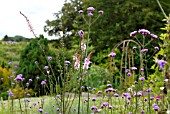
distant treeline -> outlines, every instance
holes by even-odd
[[[31,40],[31,38],[26,38],[22,36],[17,35],[13,37],[10,37],[8,36],[6,34],[2,40],[3,41],[9,41],[22,42],[30,42]]]

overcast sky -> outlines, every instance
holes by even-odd
[[[46,37],[50,39],[54,38],[56,37],[50,37],[45,33],[43,31],[43,26],[45,25],[45,21],[48,19],[50,20],[54,19],[53,13],[55,13],[59,11],[62,7],[64,2],[64,0],[2,0],[0,4],[0,39],[1,39],[7,34],[8,36],[12,36],[19,35],[30,38],[33,38],[33,36],[29,29],[24,17],[19,13],[20,11],[26,15],[29,19],[37,35],[42,34]]]

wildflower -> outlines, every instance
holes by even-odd
[[[46,71],[49,67],[48,66],[44,66],[44,68]]]
[[[18,74],[16,78],[14,80],[18,81],[22,81],[23,80],[22,76],[24,76],[22,74]]]
[[[149,93],[150,92],[151,92],[152,89],[150,88],[145,91]]]
[[[159,106],[157,105],[153,107],[155,111],[158,111],[159,110]]]
[[[103,14],[104,12],[101,10],[98,11],[99,14]]]
[[[56,95],[56,98],[60,99],[60,95]]]
[[[107,108],[111,109],[114,107],[110,106]]]
[[[116,55],[116,53],[112,52],[107,56],[111,57],[115,57]]]
[[[129,77],[133,75],[129,72],[128,72],[127,76],[129,76]]]
[[[136,35],[137,33],[137,31],[134,31],[130,33],[130,37],[132,37]]]
[[[146,98],[144,100],[146,103],[148,99]]]
[[[108,87],[112,87],[112,84],[107,84]]]
[[[137,80],[136,82],[135,80],[134,84],[138,84]]]
[[[97,111],[99,109],[95,106],[92,106],[90,109],[90,110]]]
[[[41,85],[45,85],[46,84],[46,80],[43,80],[41,83]]]
[[[89,7],[88,6],[87,11],[91,12],[95,10],[94,7]]]
[[[143,53],[147,53],[148,51],[148,49],[143,49],[139,52]]]
[[[145,114],[145,111],[143,110],[142,109],[141,114]]]
[[[71,62],[66,60],[65,62],[65,66],[68,66],[70,63]]]
[[[88,12],[88,16],[91,17],[94,15],[90,12],[89,14]]]
[[[151,34],[149,33],[151,32],[145,29],[139,29],[141,30],[137,31],[143,35]]]
[[[132,114],[132,112],[127,113],[130,114]]]
[[[138,97],[141,97],[142,95],[141,91],[140,93],[139,91],[137,94]]]
[[[85,52],[86,48],[86,45],[84,41],[84,38],[82,38],[81,44],[81,48],[82,52]]]
[[[142,72],[145,70],[142,68],[139,70]]]
[[[165,64],[167,64],[167,61],[163,60],[158,60],[158,64],[160,68],[160,69],[164,68]]]
[[[48,56],[48,60],[52,60],[52,57],[50,56]]]
[[[96,101],[96,97],[95,99],[93,96],[92,101]]]
[[[127,73],[131,70],[128,69],[126,69],[125,72]]]
[[[150,97],[150,100],[154,100],[154,97]]]
[[[29,79],[29,82],[32,82],[32,79]]]
[[[138,69],[135,67],[130,68],[134,71]]]
[[[158,36],[154,34],[150,34],[151,38],[156,39],[158,38]]]
[[[159,47],[154,47],[154,49],[158,51],[159,49]]]
[[[29,83],[26,83],[27,88],[29,85]]]
[[[102,91],[98,91],[97,95],[98,94],[102,94]]]
[[[144,81],[146,79],[144,77],[140,77],[139,79],[140,81]]]
[[[79,10],[78,13],[81,13],[79,14],[83,13],[83,10]]]
[[[108,106],[108,102],[104,102],[102,105],[105,107]]]
[[[29,102],[31,101],[27,98],[25,98],[26,103],[27,102]]]
[[[60,108],[56,108],[56,111],[60,111]]]
[[[164,90],[164,87],[160,87],[160,90]]]
[[[119,97],[119,94],[115,93],[114,95],[115,97]]]
[[[12,62],[8,62],[8,64],[12,64]]]
[[[135,46],[133,46],[132,49],[135,50],[138,48]]]
[[[38,110],[38,112],[42,113],[43,111],[44,110],[40,107]]]
[[[156,96],[156,100],[159,100],[160,98],[160,96]]]
[[[14,96],[13,92],[10,90],[9,89],[8,94],[11,98],[12,97]]]
[[[78,32],[79,36],[82,37],[84,33],[84,32],[85,31],[81,30],[79,31]]]

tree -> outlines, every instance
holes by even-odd
[[[49,65],[48,63],[50,63],[56,77],[57,75],[56,62],[55,58],[55,53],[49,50],[48,44],[48,40],[41,35],[40,34],[39,38],[34,38],[36,39],[31,40],[30,44],[21,52],[20,58],[20,62],[18,68],[18,70],[16,74],[22,74],[25,79],[24,82],[25,85],[28,81],[29,83],[29,79],[32,79],[32,82],[30,82],[29,88],[31,88],[36,92],[42,91],[41,85],[41,81],[44,80],[49,80],[49,76],[47,74],[47,70],[43,67],[48,66],[49,68],[48,70],[50,70],[50,66]],[[48,56],[51,56],[52,58],[52,60],[47,62]],[[51,76],[50,78],[52,78]]]

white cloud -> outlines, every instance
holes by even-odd
[[[45,25],[45,21],[48,19],[50,20],[54,19],[53,13],[55,13],[59,11],[62,7],[64,2],[64,0],[3,0],[3,3],[1,0],[0,9],[0,39],[2,39],[6,34],[9,36],[21,35],[25,37],[32,38],[33,36],[29,29],[24,17],[19,13],[20,11],[26,15],[29,19],[37,35],[42,34],[46,37],[50,39],[55,37],[49,37],[43,30],[43,26]]]

